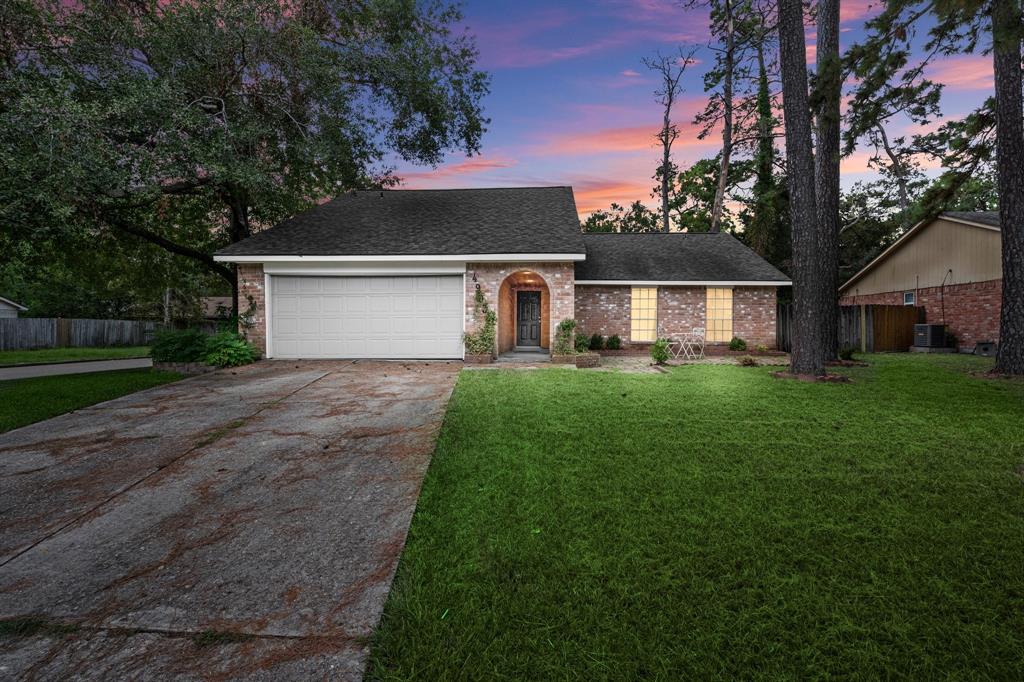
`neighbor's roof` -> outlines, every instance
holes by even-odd
[[[3,298],[5,297],[0,297],[0,303],[4,303],[16,308],[21,311],[27,311],[28,308],[9,299]]]
[[[406,256],[492,254],[583,254],[583,246],[573,194],[570,186],[491,189],[358,191],[345,194],[284,221],[278,225],[218,251],[216,256],[359,256],[382,255]]]
[[[787,276],[728,233],[594,233],[583,235],[587,259],[574,265],[576,282],[603,282],[607,281],[638,282],[759,282],[788,284],[790,280]]]
[[[998,211],[978,211],[974,212],[960,211],[943,212],[939,217],[949,219],[955,221],[979,224],[1000,229],[1000,219]]]
[[[840,286],[840,293],[859,280],[903,246],[913,236],[939,219],[945,219],[954,222],[989,229],[1000,230],[1000,220],[998,211],[952,211],[942,213],[934,218],[921,221],[902,234],[899,238]]]

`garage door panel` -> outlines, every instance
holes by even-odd
[[[463,304],[463,280],[461,276],[373,277],[295,277],[273,276],[271,282],[271,329],[273,354],[278,357],[313,358],[459,358],[462,354]]]

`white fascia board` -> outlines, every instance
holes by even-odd
[[[27,311],[28,308],[9,299],[3,298],[5,297],[0,297],[0,303],[4,303],[9,305],[15,308],[20,311]]]
[[[217,262],[244,263],[303,262],[307,261],[328,262],[408,262],[431,261],[484,262],[555,262],[584,261],[587,255],[583,253],[517,253],[513,254],[450,254],[428,255],[366,255],[356,256],[348,255],[330,256],[318,255],[314,256],[290,255],[215,255],[213,259]]]
[[[459,261],[432,262],[428,261],[373,262],[298,261],[263,263],[264,273],[277,276],[351,276],[462,275],[466,270],[466,263]]]
[[[669,280],[651,281],[623,280],[576,280],[575,285],[594,286],[710,286],[716,287],[733,286],[763,287],[768,286],[792,286],[792,281],[673,281]]]

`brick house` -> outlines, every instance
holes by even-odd
[[[934,219],[917,224],[840,287],[841,305],[875,304],[924,306],[927,323],[946,325],[955,336],[960,349],[971,350],[978,341],[998,341],[1002,286],[1001,238],[998,212],[946,212]]]
[[[729,234],[581,234],[571,187],[497,189],[365,191],[348,193],[217,252],[214,258],[237,266],[241,312],[249,319],[245,333],[270,358],[463,358],[463,333],[476,329],[475,296],[478,289],[497,315],[497,353],[549,349],[559,321],[575,317],[581,332],[619,335],[626,347],[644,348],[656,338],[659,327],[676,333],[706,327],[709,343],[726,343],[735,335],[753,344],[775,345],[776,287],[791,285],[785,276]]]

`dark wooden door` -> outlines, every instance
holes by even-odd
[[[517,327],[516,346],[540,346],[540,292],[521,291],[517,293]]]

